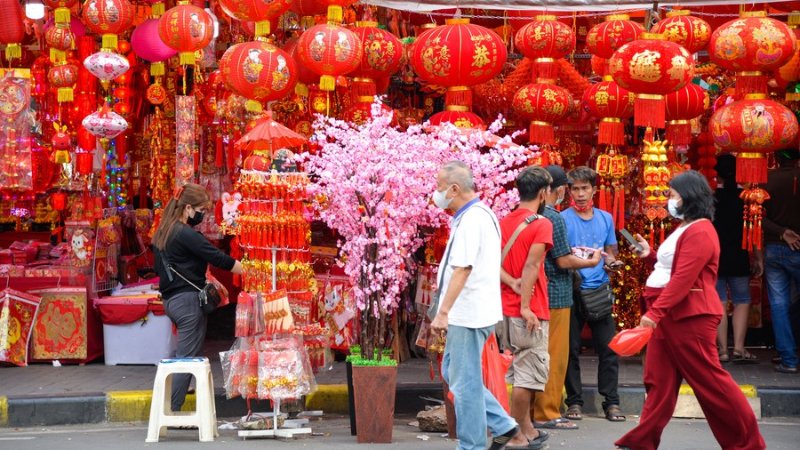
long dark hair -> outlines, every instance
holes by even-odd
[[[705,177],[695,170],[687,170],[674,177],[670,182],[670,187],[676,191],[682,199],[682,203],[677,212],[683,215],[683,220],[687,222],[703,218],[713,220],[715,210],[713,193]]]
[[[200,185],[192,183],[188,183],[179,189],[176,194],[168,203],[163,212],[157,229],[153,237],[153,245],[159,250],[164,250],[170,237],[171,237],[176,225],[181,219],[184,210],[187,204],[197,209],[210,206],[210,197],[205,188]]]

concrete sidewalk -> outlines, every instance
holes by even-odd
[[[102,362],[78,366],[55,367],[49,364],[34,364],[26,368],[0,367],[0,426],[22,427],[27,426],[110,422],[145,421],[148,417],[152,385],[156,370],[156,366],[105,366]],[[761,364],[737,365],[730,363],[725,366],[745,391],[760,398],[761,414],[765,417],[800,417],[800,376],[773,372],[770,360],[772,352],[755,350]],[[430,403],[420,397],[442,398],[441,380],[431,380],[428,360],[412,359],[401,364],[398,371],[396,409],[397,413],[414,413]],[[316,378],[319,389],[306,397],[306,409],[318,409],[331,413],[348,413],[345,363],[335,363],[331,369],[320,372]],[[644,398],[641,358],[622,358],[620,366],[620,392],[623,411],[629,414],[639,414]],[[247,407],[242,399],[225,399],[218,351],[227,349],[231,341],[208,341],[204,352],[211,361],[216,390],[216,405],[219,418],[246,415]],[[596,389],[597,357],[584,355],[581,364],[585,395],[585,413],[592,415],[602,411]],[[271,411],[267,401],[256,401],[251,404],[253,411]],[[193,396],[186,406],[193,409]]]

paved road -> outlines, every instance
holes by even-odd
[[[320,435],[289,441],[266,441],[258,439],[241,440],[231,431],[223,431],[215,443],[202,445],[202,449],[316,449],[333,450],[370,449],[447,450],[455,448],[455,443],[437,434],[421,433],[415,428],[407,425],[411,418],[396,419],[393,445],[356,445],[354,437],[350,437],[347,419],[340,416],[330,416],[312,424],[315,433]],[[105,450],[119,450],[156,448],[157,444],[146,444],[144,440],[146,433],[146,424],[100,424],[87,426],[16,429],[0,429],[0,450],[84,450],[88,448],[101,448]],[[633,421],[612,424],[600,418],[588,418],[580,422],[581,430],[554,432],[548,443],[550,449],[569,449],[603,450],[613,448],[613,440],[635,425]],[[661,448],[686,450],[693,449],[719,449],[705,421],[694,420],[673,420],[665,432]],[[761,422],[761,428],[770,449],[796,449],[800,434],[800,419],[771,419]],[[197,432],[185,431],[169,431],[167,440],[160,443],[160,447],[172,450],[197,450]],[[420,437],[428,437],[424,442]]]

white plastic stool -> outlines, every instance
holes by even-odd
[[[204,442],[213,442],[218,435],[216,424],[216,417],[213,381],[210,365],[207,358],[174,358],[162,359],[159,363],[154,383],[147,438],[146,442],[151,443],[158,442],[160,437],[166,436],[166,426],[196,426],[199,431],[199,441]],[[180,374],[185,373],[192,374],[196,380],[196,410],[192,412],[171,412],[172,374]]]

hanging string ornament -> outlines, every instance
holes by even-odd
[[[191,5],[186,0],[180,0],[177,5],[164,13],[159,20],[158,35],[165,44],[179,53],[179,60],[181,65],[194,65],[196,61],[195,52],[206,48],[213,38],[214,25],[211,16],[201,8]]]
[[[667,156],[666,141],[653,140],[652,131],[648,129],[644,140],[641,159],[643,163],[643,176],[645,197],[643,203],[645,215],[649,222],[649,241],[651,248],[655,248],[655,243],[664,241],[664,221],[667,217],[668,213],[665,207],[669,193],[669,184],[672,174],[667,166],[668,160]],[[656,223],[660,223],[660,229],[658,241],[656,241]]]
[[[767,77],[765,72],[779,69],[791,59],[797,47],[797,39],[793,31],[784,23],[766,16],[766,11],[741,13],[740,18],[730,21],[717,28],[712,35],[709,47],[709,56],[713,62],[725,69],[736,72],[736,90],[739,95],[767,92]]]
[[[624,181],[627,177],[629,173],[627,156],[620,153],[615,146],[612,145],[607,148],[607,152],[598,155],[596,165],[596,171],[601,180],[601,185],[599,195],[599,207],[611,213],[613,222],[618,230],[625,228],[625,190]]]
[[[764,212],[763,202],[770,199],[769,193],[765,190],[759,187],[742,190],[740,197],[746,205],[743,209],[743,231],[742,248],[749,251],[762,249],[763,230],[762,223]]]
[[[90,31],[102,35],[102,48],[108,51],[116,51],[118,47],[118,35],[126,31],[133,23],[135,12],[134,8],[128,0],[87,0],[83,7],[83,12],[82,14],[83,22]]]
[[[625,132],[624,121],[633,116],[635,95],[618,85],[610,76],[605,76],[602,82],[593,85],[585,91],[582,101],[584,109],[600,121],[598,129],[598,144],[621,146],[625,144]]]
[[[575,34],[570,26],[557,20],[555,15],[540,15],[519,30],[514,37],[515,46],[522,54],[534,62],[534,78],[557,79],[559,67],[555,61],[573,52],[575,48]]]

